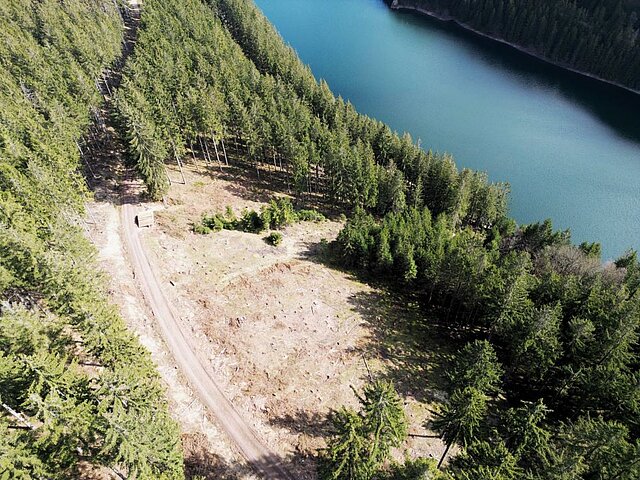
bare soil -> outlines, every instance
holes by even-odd
[[[162,340],[152,315],[135,281],[131,267],[127,261],[119,230],[120,226],[118,207],[108,201],[96,201],[89,204],[88,208],[96,222],[92,229],[91,236],[99,251],[98,262],[107,274],[110,298],[112,302],[119,306],[121,314],[132,332],[138,337],[140,342],[149,350],[167,389],[170,409],[173,417],[180,425],[182,431],[187,473],[203,475],[206,479],[230,478],[255,479],[243,459],[221,430],[209,416],[207,411],[181,377],[165,344]],[[217,474],[221,471],[234,471],[234,477],[225,477]],[[203,474],[204,464],[209,474]]]
[[[106,124],[102,129],[96,129],[97,141],[92,147],[91,165],[85,175],[93,194],[93,200],[87,203],[87,234],[98,250],[98,263],[106,275],[108,291],[111,302],[119,307],[120,312],[129,329],[150,352],[166,388],[170,412],[181,428],[185,461],[185,470],[189,478],[198,475],[208,480],[219,479],[257,479],[243,457],[222,430],[177,369],[175,362],[162,338],[146,300],[140,291],[123,245],[123,233],[120,218],[120,205],[127,201],[142,202],[144,197],[144,186],[124,167],[123,148],[104,111],[100,113]],[[140,208],[157,210],[163,208],[162,203],[140,203]],[[94,478],[96,474],[88,466],[80,473],[82,478]],[[104,478],[115,478],[113,474],[103,469]]]
[[[213,421],[210,417],[214,410],[209,402],[207,410],[198,399],[203,397],[190,390],[184,377],[186,369],[178,370],[175,362],[176,349],[169,354],[168,344],[163,341],[158,329],[160,318],[153,319],[134,273],[125,253],[123,242],[124,233],[131,235],[131,226],[127,224],[123,230],[117,205],[124,205],[125,213],[131,215],[131,204],[140,202],[143,197],[141,185],[124,166],[122,146],[104,109],[96,112],[96,120],[86,152],[86,177],[94,195],[94,201],[87,204],[88,220],[85,224],[87,235],[99,249],[99,261],[108,275],[111,300],[120,307],[122,315],[131,330],[137,334],[142,344],[148,348],[167,387],[171,413],[183,429],[182,442],[185,458],[185,470],[188,477],[221,478],[255,478],[237,449],[219,427],[226,419],[219,416]],[[120,68],[135,43],[137,23],[139,19],[138,1],[130,0],[132,9],[127,17],[127,39],[121,61],[112,73],[109,82],[113,89],[120,79]],[[102,469],[96,472],[90,465],[78,472],[84,478],[99,478],[103,473],[105,478],[113,478],[112,474]],[[279,466],[265,460],[260,471],[271,472],[280,472]],[[140,207],[158,209],[161,205],[145,204]],[[128,241],[130,255],[136,254]],[[107,86],[104,95],[112,93]],[[107,110],[111,100],[107,98]],[[162,287],[154,283],[156,290]],[[202,376],[209,377],[204,370]]]
[[[186,185],[174,182],[164,206],[156,205],[156,226],[142,231],[143,240],[168,297],[179,310],[181,320],[191,332],[200,357],[208,359],[210,371],[226,395],[261,437],[303,478],[314,478],[314,454],[325,445],[328,412],[342,405],[358,406],[355,393],[371,376],[391,379],[403,396],[412,434],[433,434],[426,429],[432,403],[442,399],[442,366],[450,352],[434,338],[415,337],[413,327],[419,320],[416,305],[404,298],[395,298],[383,289],[373,287],[324,263],[322,240],[333,241],[342,226],[341,222],[299,223],[283,230],[283,243],[277,247],[268,246],[260,235],[231,231],[202,235],[192,233],[192,225],[200,220],[203,213],[223,212],[228,205],[239,215],[244,208],[258,209],[275,194],[263,186],[258,190],[244,172],[227,167],[222,171],[185,166]],[[213,434],[208,437],[209,451],[193,423],[184,448],[189,455],[202,457],[207,452],[215,452],[204,463],[217,464],[215,478],[245,478],[243,472],[222,471],[232,457],[222,438]],[[397,456],[439,456],[444,448],[439,438],[413,438],[408,441],[406,452],[396,452]],[[185,416],[195,409],[182,402]],[[170,171],[171,179],[181,178],[177,171]],[[225,459],[218,463],[218,453]]]

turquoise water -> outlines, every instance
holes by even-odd
[[[416,15],[393,12],[380,0],[256,0],[258,5],[319,78],[326,79],[334,92],[351,101],[358,110],[385,122],[398,131],[407,131],[425,147],[453,153],[459,166],[486,171],[492,180],[511,184],[511,213],[518,222],[526,223],[550,217],[558,228],[572,228],[574,241],[601,241],[605,258],[615,258],[629,248],[640,248],[640,97],[561,70],[491,41],[479,38],[452,25]]]

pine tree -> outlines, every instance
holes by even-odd
[[[371,439],[370,448],[370,460],[375,466],[387,458],[391,447],[399,447],[407,436],[407,422],[401,400],[392,384],[387,381],[378,380],[364,387],[362,394],[359,398],[361,405],[361,413],[363,417],[363,424],[364,430]]]
[[[371,478],[374,472],[370,454],[369,439],[365,432],[362,417],[352,409],[341,408],[332,415],[333,432],[328,446],[323,453],[320,469],[320,477],[324,480],[367,480]]]

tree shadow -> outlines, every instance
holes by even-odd
[[[228,192],[245,200],[266,203],[277,195],[286,191],[286,187],[268,180],[262,175],[259,179],[255,172],[241,166],[228,166],[221,171],[214,169],[210,169],[210,173],[212,177],[218,178],[229,182],[225,188]]]
[[[456,352],[466,344],[476,333],[463,329],[459,323],[445,321],[446,313],[442,308],[427,306],[424,295],[407,291],[397,284],[390,284],[392,280],[345,267],[343,259],[337,254],[334,243],[316,242],[307,242],[298,257],[341,272],[353,280],[369,285],[373,290],[356,293],[348,299],[351,308],[365,320],[370,328],[371,339],[359,347],[365,360],[374,359],[384,364],[384,372],[374,372],[372,377],[391,381],[402,396],[411,397],[420,402],[442,402],[448,385],[447,370]]]
[[[185,477],[188,479],[203,478],[207,480],[232,480],[239,479],[251,472],[242,465],[229,465],[226,460],[219,455],[209,450],[209,443],[206,436],[202,433],[182,434],[182,443],[184,458]]]
[[[113,116],[113,94],[120,86],[126,62],[136,43],[140,18],[140,9],[122,5],[118,7],[125,27],[121,54],[117,60],[96,79],[96,86],[104,98],[104,103],[91,111],[92,123],[77,144],[81,159],[81,170],[95,200],[120,205],[144,199],[146,195],[146,189],[130,170],[125,168],[127,154],[126,149]]]
[[[332,254],[331,244],[326,241],[320,241],[317,242],[313,241],[302,241],[297,243],[303,247],[300,251],[297,256],[300,259],[323,265],[329,267],[334,268]]]
[[[284,480],[288,480],[293,473],[294,478],[302,478],[301,473],[305,459],[291,456],[287,457],[282,457],[275,455],[270,455],[259,459],[251,464],[243,463],[231,464],[221,456],[209,450],[209,443],[205,435],[200,433],[183,434],[182,439],[184,458],[185,479],[189,480],[194,479],[217,480],[241,480],[249,478],[276,478]]]
[[[226,480],[239,480],[247,476],[253,472],[240,465],[230,465],[221,457],[214,453],[206,451],[201,451],[184,457],[185,479]]]
[[[360,314],[369,324],[372,334],[372,339],[362,346],[362,353],[364,357],[378,360],[384,364],[384,370],[373,377],[391,381],[402,396],[411,397],[420,402],[439,403],[445,399],[442,392],[446,390],[447,382],[446,372],[456,350],[456,342],[452,340],[435,320],[431,313],[425,311],[414,296],[402,293],[392,292],[379,286],[375,291],[360,292],[350,297],[349,302],[354,310]]]
[[[282,457],[275,455],[263,457],[253,463],[255,471],[264,472],[272,472],[257,476],[266,480],[288,480],[309,478],[307,470],[309,469],[305,464],[308,460],[308,455],[290,455],[286,457]]]
[[[304,434],[316,438],[323,438],[327,436],[330,427],[330,423],[328,415],[315,412],[311,412],[302,410],[298,410],[293,414],[287,414],[282,416],[270,418],[269,423],[273,425],[287,430],[292,433]]]
[[[253,162],[247,160],[246,153],[235,148],[232,144],[227,146],[228,165],[222,162],[215,160],[210,163],[206,161],[205,154],[198,145],[194,145],[194,150],[182,160],[184,164],[191,163],[201,171],[205,171],[212,178],[218,178],[229,182],[225,189],[229,192],[245,200],[265,203],[277,196],[291,195],[295,207],[314,209],[329,218],[337,218],[345,212],[344,208],[316,193],[307,193],[300,195],[296,195],[294,187],[290,180],[290,174],[273,165],[266,159],[259,163],[258,170]]]
[[[309,473],[316,471],[319,458],[319,440],[328,438],[331,425],[329,415],[321,413],[305,411],[299,409],[294,413],[270,418],[269,423],[274,426],[282,428],[297,436],[298,434],[300,440],[295,444],[295,454],[291,458],[289,469],[293,470],[297,473],[296,478],[317,478],[314,476],[309,477]]]

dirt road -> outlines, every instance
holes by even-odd
[[[114,228],[114,235],[119,230],[139,287],[154,316],[160,332],[180,372],[201,402],[214,416],[219,426],[223,429],[242,455],[258,474],[267,479],[290,480],[296,479],[282,463],[281,459],[264,445],[227,399],[194,352],[178,321],[178,317],[162,291],[160,283],[156,278],[141,243],[135,223],[135,207],[131,204],[138,201],[142,188],[123,164],[123,148],[113,128],[105,128],[109,123],[109,110],[112,106],[111,92],[119,86],[124,65],[135,44],[140,17],[140,0],[129,0],[129,10],[124,13],[126,43],[121,58],[107,74],[103,94],[107,100],[104,109],[96,112],[96,121],[103,125],[96,129],[96,137],[101,141],[91,144],[90,159],[93,169],[87,172],[87,180],[97,200],[113,205],[123,204],[120,217],[120,229]],[[113,239],[108,239],[103,254],[116,255],[121,260],[123,256]]]
[[[125,244],[139,285],[155,317],[163,337],[179,368],[200,399],[215,416],[219,424],[236,445],[242,454],[258,473],[268,479],[283,480],[294,480],[295,478],[286,468],[278,457],[264,445],[227,399],[195,354],[181,328],[174,310],[163,293],[160,284],[155,276],[141,243],[135,222],[135,213],[133,205],[125,204],[122,208],[122,228]]]

